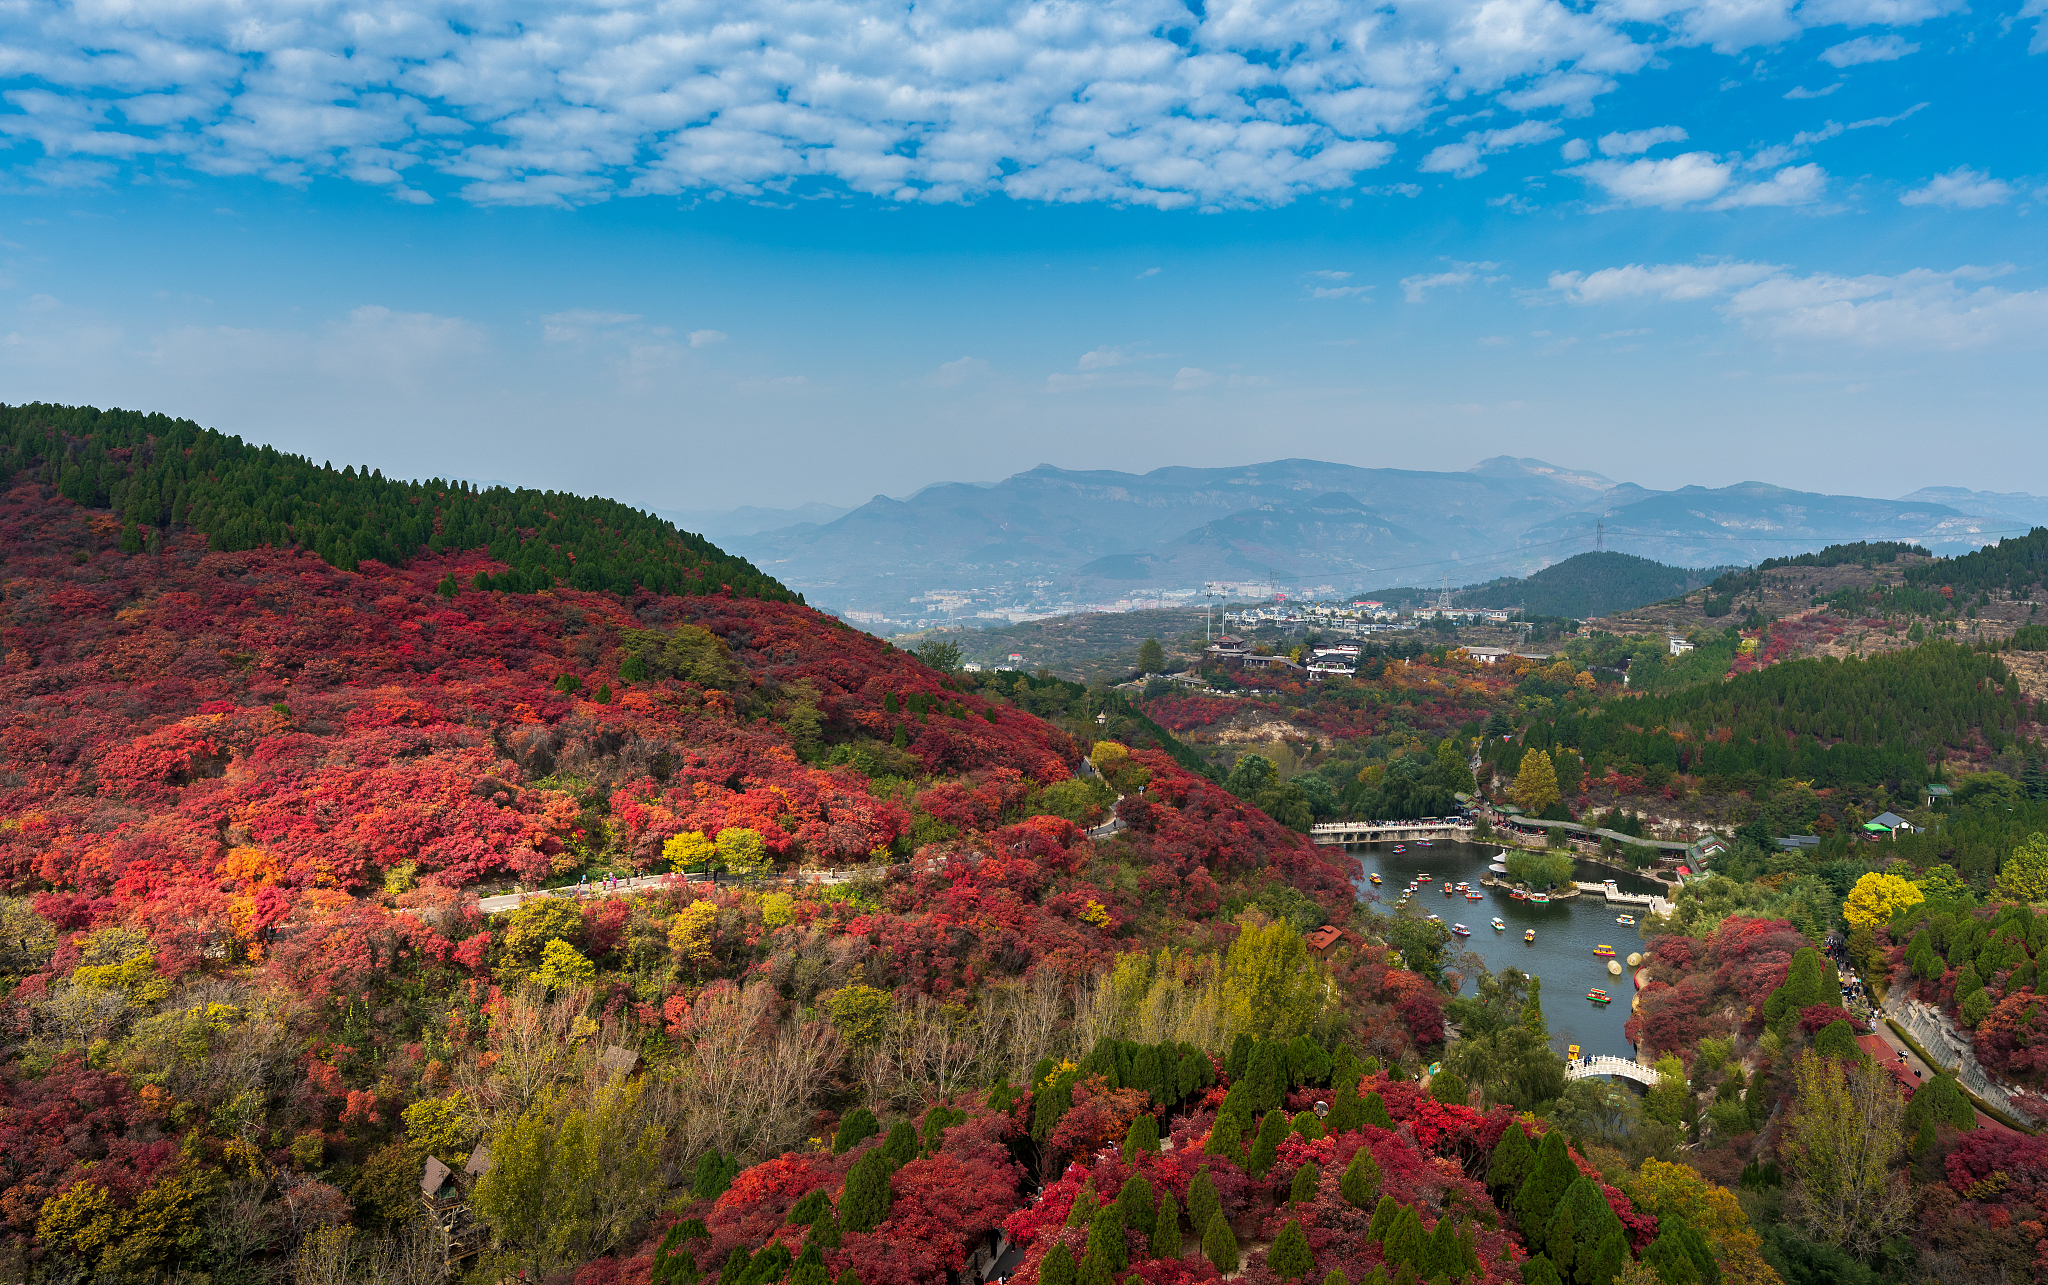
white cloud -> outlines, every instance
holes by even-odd
[[[1422,303],[1428,290],[1449,286],[1461,286],[1473,280],[1476,273],[1466,270],[1411,276],[1400,281],[1406,302]]]
[[[1817,90],[1810,90],[1802,86],[1798,86],[1784,94],[1783,98],[1790,100],[1801,100],[1818,98],[1828,96],[1840,90],[1844,82],[1838,81]]]
[[[2043,19],[2037,24],[2035,34],[2029,46],[2029,54],[2048,53],[2048,0],[2027,0],[2016,16],[2016,20],[2025,20],[2030,18]]]
[[[161,177],[183,169],[299,185],[336,176],[418,203],[447,193],[480,203],[564,205],[636,195],[732,194],[780,199],[812,186],[904,202],[957,202],[1000,193],[1022,200],[1213,208],[1281,203],[1317,193],[1346,193],[1448,102],[1475,119],[1486,109],[1580,115],[1674,45],[1709,44],[1725,51],[1785,41],[1809,26],[1908,26],[1960,6],[1960,0],[1484,0],[1395,0],[1377,8],[1321,3],[1218,3],[1194,12],[1176,0],[1106,0],[1086,5],[994,0],[911,6],[892,0],[555,0],[423,0],[411,5],[322,5],[293,0],[192,0],[172,5],[78,4],[37,7],[35,20],[13,22],[0,63],[12,88],[0,113],[10,185],[17,190]],[[1556,126],[1530,123],[1519,142],[1466,140],[1477,154],[1445,154],[1432,172],[1458,173]]]
[[[1604,189],[1611,198],[1634,206],[1676,206],[1713,199],[1721,194],[1732,180],[1732,168],[1707,152],[1691,152],[1667,159],[1643,159],[1627,163],[1607,160],[1589,162],[1569,170]]]
[[[983,359],[970,356],[964,356],[953,361],[943,363],[925,379],[927,384],[938,387],[956,387],[980,375],[988,373],[991,369],[990,363]]]
[[[2014,195],[2014,189],[2006,182],[1964,166],[1959,166],[1950,172],[1935,177],[1923,186],[1902,194],[1899,201],[1907,206],[1934,205],[1952,209],[1975,209],[2003,203]]]
[[[701,347],[723,343],[728,339],[728,335],[721,331],[713,329],[701,329],[691,331],[688,336],[688,341],[691,347]]]
[[[1183,367],[1176,374],[1171,386],[1174,391],[1188,391],[1204,387],[1213,382],[1214,376],[1209,372],[1198,368]]]
[[[1152,267],[1142,271],[1136,275],[1136,279],[1142,280],[1161,273],[1162,269],[1158,267]]]
[[[1896,34],[1888,33],[1880,36],[1863,36],[1830,47],[1819,55],[1820,59],[1839,69],[1870,63],[1896,60],[1917,52],[1921,47],[1918,43],[1909,44]]]
[[[1512,148],[1547,141],[1563,133],[1554,123],[1546,121],[1525,121],[1509,128],[1468,133],[1463,142],[1438,146],[1427,155],[1419,167],[1422,172],[1447,172],[1461,178],[1473,177],[1486,169],[1480,158]]]
[[[1685,141],[1689,136],[1684,128],[1677,126],[1664,126],[1633,131],[1608,133],[1598,140],[1600,151],[1607,156],[1629,156],[1638,155],[1664,143]]]
[[[1109,369],[1157,358],[1165,354],[1141,352],[1128,348],[1114,347],[1105,345],[1083,354],[1077,361],[1077,369],[1085,372]]]
[[[1807,204],[1817,200],[1825,193],[1826,172],[1814,164],[1781,169],[1769,179],[1759,183],[1736,184],[1734,164],[1707,152],[1693,152],[1666,159],[1641,159],[1625,163],[1611,160],[1591,161],[1566,170],[1602,188],[1610,198],[1622,204],[1636,207],[1659,206],[1672,209],[1693,205],[1719,210],[1748,207]]]
[[[1775,276],[1782,269],[1765,263],[1731,261],[1685,265],[1632,265],[1598,270],[1588,274],[1573,272],[1553,273],[1547,284],[1573,302],[1595,304],[1649,296],[1668,301],[1685,301],[1707,298]]]
[[[1804,205],[1819,201],[1825,192],[1826,172],[1818,164],[1808,164],[1780,169],[1768,180],[1732,188],[1708,208],[1716,210],[1755,207]]]
[[[543,316],[543,340],[552,343],[568,343],[586,338],[597,331],[639,320],[639,314],[628,314],[582,309],[576,309]]]
[[[1591,146],[1586,139],[1574,138],[1566,142],[1560,150],[1563,159],[1568,162],[1577,162],[1585,159],[1591,154]]]
[[[1572,303],[1599,304],[1649,298],[1680,302],[1718,299],[1721,315],[1762,336],[1785,343],[1813,343],[1911,351],[1981,348],[2040,348],[2048,345],[2048,289],[2009,291],[1984,283],[2013,271],[2009,266],[1965,266],[1949,270],[1915,269],[1895,275],[1838,276],[1822,273],[1796,277],[1777,266],[1759,263],[1727,262],[1689,265],[1631,265],[1588,273],[1564,272],[1551,275],[1548,285]]]

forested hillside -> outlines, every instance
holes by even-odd
[[[1582,553],[1520,579],[1509,578],[1468,587],[1458,595],[1458,605],[1480,607],[1521,607],[1527,615],[1583,619],[1628,609],[1683,594],[1707,582],[1715,571],[1674,567],[1634,555],[1609,551]]]
[[[326,466],[162,415],[42,404],[0,407],[0,471],[10,478],[23,472],[84,507],[110,509],[121,520],[120,548],[129,553],[156,550],[174,527],[202,531],[215,552],[236,552],[265,546],[311,550],[331,566],[353,571],[365,560],[400,567],[423,553],[484,549],[507,568],[490,576],[491,588],[531,592],[563,582],[578,588],[682,594],[730,592],[782,601],[797,597],[748,563],[653,516],[605,499],[444,481],[397,482],[370,468]]]
[[[549,496],[538,528],[515,496],[334,474],[152,419],[137,444],[31,452],[0,499],[0,1012],[0,1278],[30,1282],[543,1282],[608,1285],[942,1285],[999,1275],[1030,1285],[1690,1284],[1910,1280],[1917,1263],[1988,1280],[2029,1272],[2044,1146],[2006,1128],[1972,1129],[1969,1102],[1946,1076],[1909,1094],[1861,1053],[1810,941],[1847,928],[1855,958],[1974,1030],[1983,1065],[2039,1086],[2035,900],[2048,900],[2047,820],[2022,779],[2040,729],[1999,654],[1943,642],[1868,662],[1791,665],[1729,639],[1734,677],[1639,696],[1572,658],[1481,665],[1445,645],[1384,647],[1310,694],[1284,672],[1217,677],[1216,694],[1140,696],[1020,673],[963,673],[942,641],[910,655],[785,598],[771,582],[709,584],[744,564],[598,502]],[[1745,800],[1733,846],[1646,935],[1644,1007],[1628,1028],[1659,1079],[1645,1099],[1598,1080],[1567,1081],[1534,977],[1486,973],[1439,921],[1360,903],[1356,860],[1301,834],[1317,816],[1444,814],[1461,791],[1571,814],[1699,789]],[[1220,706],[1278,722],[1301,748],[1210,767],[1172,735]],[[1958,786],[1947,820],[1876,854],[1852,835],[1864,805],[1903,805],[1937,769]],[[1842,1181],[1840,1119],[1879,1162]],[[1767,851],[1773,832],[1824,833],[1818,851]],[[590,563],[628,579],[579,588]]]

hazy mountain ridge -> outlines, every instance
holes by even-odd
[[[1805,492],[1759,482],[1659,491],[1530,458],[1495,456],[1459,472],[1372,468],[1295,458],[1229,468],[1167,466],[1142,474],[1039,466],[995,483],[938,483],[902,499],[880,496],[836,518],[726,536],[729,545],[818,602],[907,618],[934,612],[922,599],[933,591],[971,592],[990,607],[1071,610],[1130,596],[1135,589],[1191,591],[1211,582],[1274,583],[1287,590],[1347,593],[1403,584],[1526,576],[1595,546],[1596,526],[1605,525],[1604,545],[1682,568],[1745,563],[1859,539],[1902,539],[1957,553],[1997,538],[2036,506],[2048,518],[2048,498],[1929,488],[1898,500]]]

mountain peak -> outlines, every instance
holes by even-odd
[[[1568,469],[1535,458],[1500,455],[1483,460],[1468,471],[1478,475],[1492,477],[1540,477],[1576,487],[1603,492],[1616,485],[1613,480],[1589,471]]]

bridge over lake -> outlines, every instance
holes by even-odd
[[[1567,1061],[1566,1079],[1574,1080],[1612,1074],[1653,1088],[1657,1085],[1660,1078],[1655,1068],[1632,1060],[1614,1056],[1597,1055]]]

